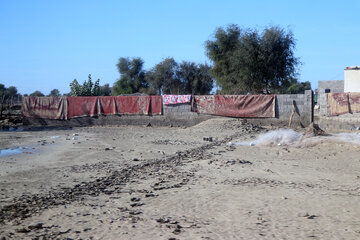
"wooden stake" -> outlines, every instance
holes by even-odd
[[[292,106],[292,111],[291,115],[289,119],[289,129],[291,126],[292,120],[295,113],[295,104],[293,99]]]

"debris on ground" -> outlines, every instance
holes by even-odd
[[[302,138],[303,139],[318,136],[329,136],[331,135],[327,133],[323,130],[316,124],[315,123],[311,123],[307,128]]]

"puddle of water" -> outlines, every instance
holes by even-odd
[[[1,149],[0,152],[0,157],[12,155],[19,154],[23,152],[24,148],[20,147],[16,148],[8,149]]]
[[[18,128],[10,127],[8,128],[0,129],[1,132],[20,132],[24,130],[22,128]]]
[[[16,147],[18,148],[4,149],[0,149],[0,157],[3,157],[13,155],[25,153],[23,154],[30,154],[34,152],[29,150],[31,148],[25,147]]]

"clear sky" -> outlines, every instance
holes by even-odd
[[[305,0],[299,1],[283,0],[215,0],[141,0],[134,1],[116,0],[112,1],[102,0],[95,1],[85,0],[42,0],[0,0],[0,82],[7,87],[14,85],[23,94],[39,90],[46,94],[56,87],[64,94],[70,91],[69,84],[75,77],[81,84],[91,73],[94,80],[101,78],[100,85],[107,83],[111,85],[120,77],[115,65],[120,57],[141,57],[145,62],[145,70],[149,69],[167,57],[172,57],[179,62],[185,60],[199,63],[210,62],[205,53],[204,42],[212,38],[216,28],[238,23],[239,27],[262,29],[267,26],[276,25],[293,31],[296,41],[295,55],[302,61],[299,71],[299,81],[311,81],[314,90],[319,80],[343,80],[343,69],[347,66],[360,65],[360,0],[339,1],[333,0]]]

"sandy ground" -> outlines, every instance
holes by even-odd
[[[150,127],[100,127],[76,128],[69,130],[54,130],[11,132],[0,132],[0,149],[22,147],[24,153],[0,157],[0,239],[308,239],[360,239],[360,145],[322,141],[317,143],[297,146],[229,146],[227,142],[248,141],[269,130],[250,125],[239,120],[218,118],[212,119],[190,128]],[[204,141],[204,137],[212,137],[214,141]]]

